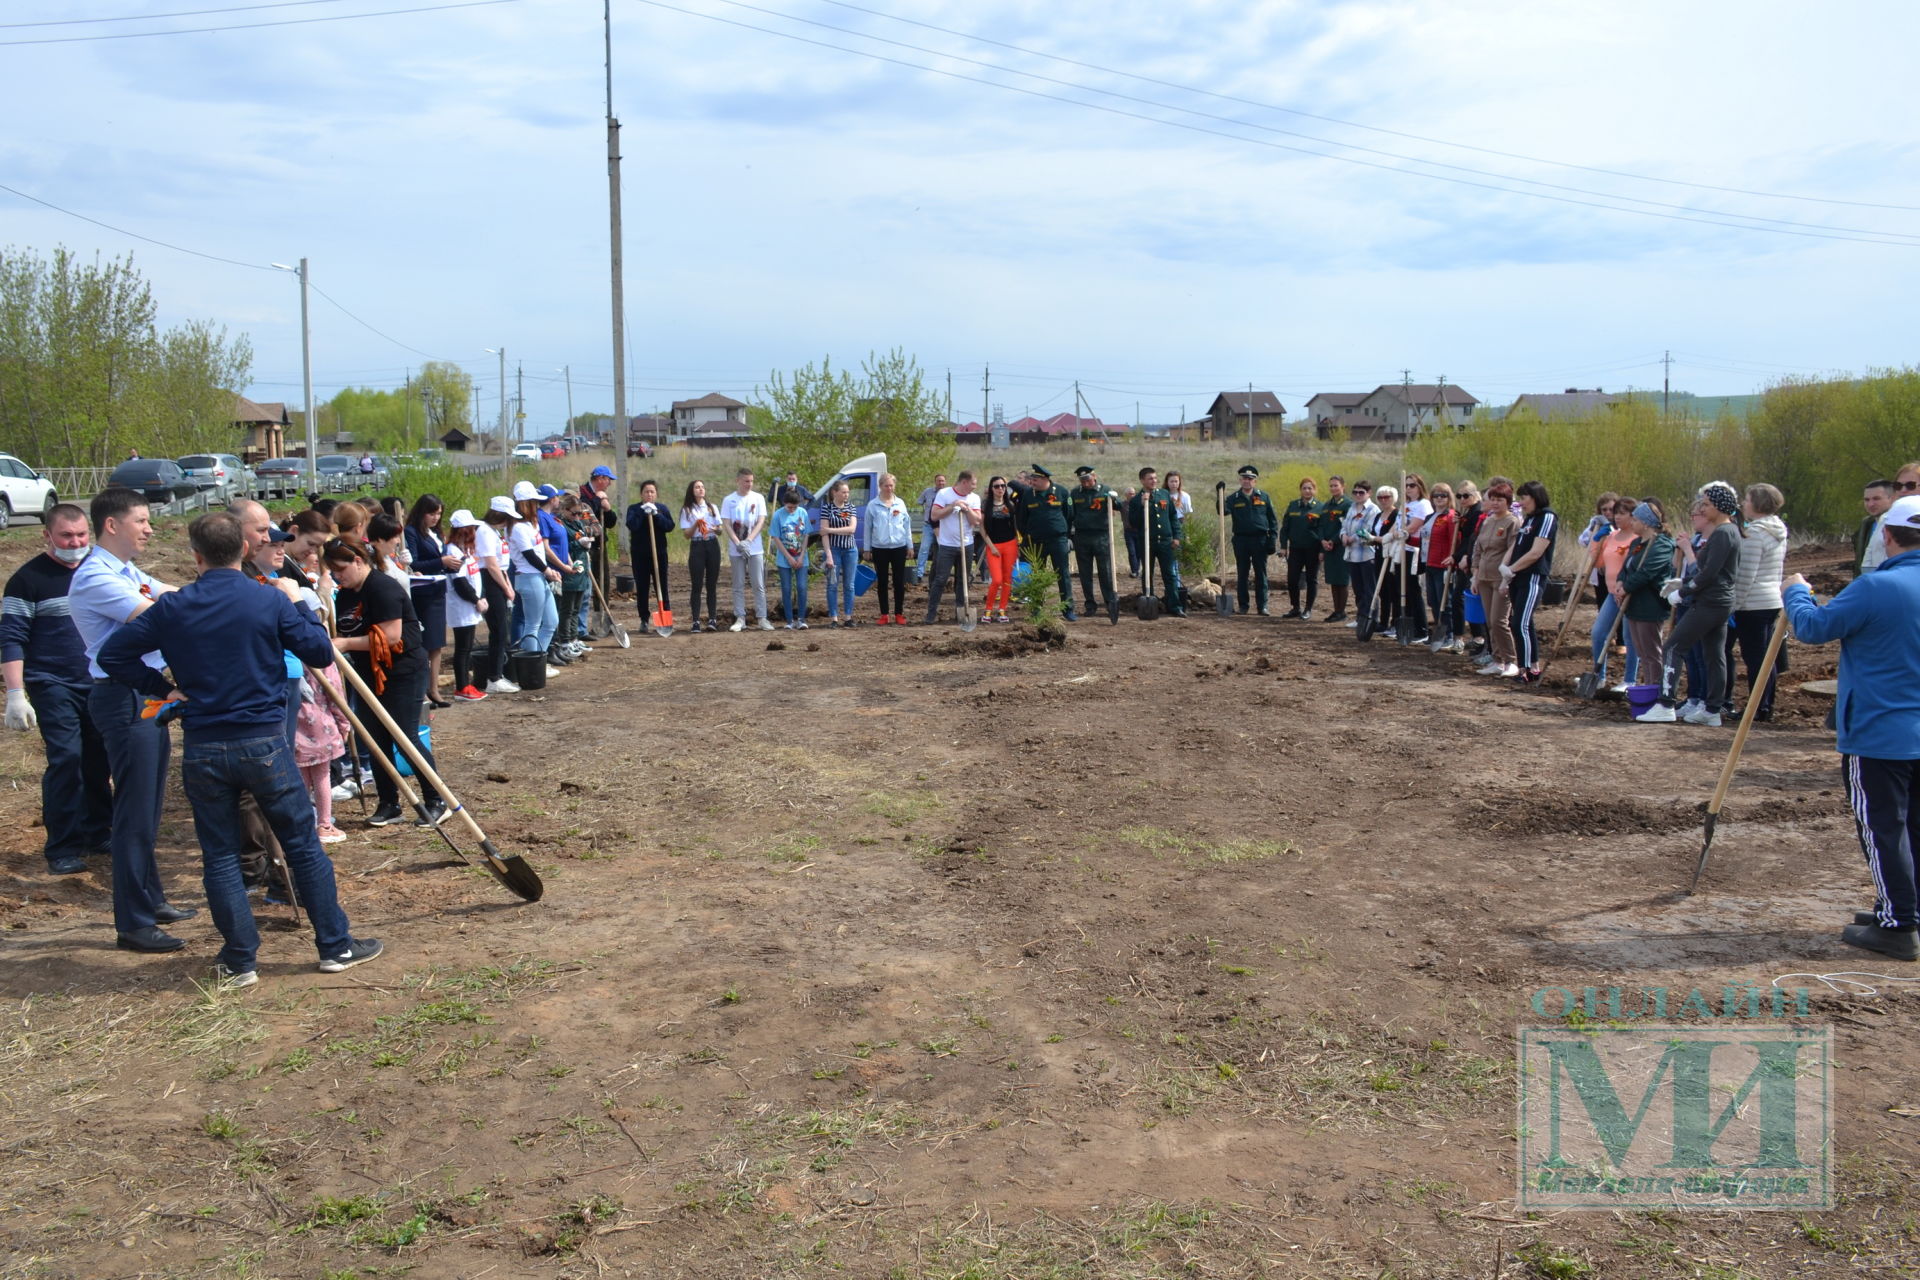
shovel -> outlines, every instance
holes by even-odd
[[[1107,610],[1111,625],[1117,625],[1119,616],[1117,581],[1116,552],[1114,499],[1110,492],[1107,499],[1109,544],[1108,555],[1108,573],[1102,584],[1106,591]]]
[[[1141,621],[1150,621],[1157,619],[1162,614],[1162,603],[1154,593],[1153,579],[1152,514],[1147,492],[1141,493],[1143,537],[1142,590],[1136,606],[1136,614]]]
[[[1233,616],[1235,612],[1234,602],[1229,597],[1226,590],[1226,520],[1224,506],[1226,485],[1224,481],[1216,481],[1216,502],[1218,522],[1218,556],[1220,589],[1216,604],[1217,612],[1222,616]]]
[[[671,636],[674,628],[671,610],[667,607],[658,554],[657,537],[650,518],[647,524],[647,537],[652,567],[652,586],[659,603],[651,615],[651,624],[656,633],[663,638]]]
[[[599,604],[603,622],[619,647],[625,649],[630,647],[631,639],[625,627],[615,619],[596,575],[590,573],[589,577],[594,597]]]
[[[978,609],[971,603],[970,592],[971,545],[964,545],[959,549],[960,553],[961,584],[960,601],[956,614],[958,626],[963,633],[972,633],[978,625]]]
[[[1382,568],[1376,579],[1368,608],[1360,617],[1356,629],[1356,637],[1358,641],[1365,642],[1370,641],[1376,629],[1380,603],[1385,587],[1385,564],[1383,557],[1374,561]]]
[[[1779,618],[1760,667],[1754,675],[1750,685],[1749,696],[1720,775],[1716,789],[1707,809],[1704,826],[1704,840],[1687,893],[1690,897],[1696,890],[1706,866],[1718,819],[1752,723],[1782,647],[1788,626],[1784,609]]]
[[[486,868],[509,890],[527,901],[538,901],[545,890],[540,877],[520,855],[501,855],[486,836],[469,810],[461,804],[420,752],[417,743],[405,736],[342,653],[338,660],[343,675],[382,724],[424,784],[434,787],[449,807],[443,823],[458,815],[480,845]],[[415,801],[392,762],[377,748],[371,752],[388,769],[421,817],[427,816],[424,806]],[[459,854],[458,847],[443,833],[450,846]],[[342,700],[335,704],[346,710]]]

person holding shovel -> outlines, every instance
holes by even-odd
[[[333,867],[318,839],[315,809],[302,783],[286,733],[285,651],[312,668],[334,663],[333,644],[290,580],[259,584],[241,572],[244,537],[239,520],[226,511],[199,516],[188,531],[200,578],[159,600],[104,641],[97,659],[112,679],[156,700],[184,696],[181,706],[184,737],[183,779],[201,849],[210,911],[224,941],[214,972],[220,987],[232,989],[256,984],[259,937],[240,872],[239,797],[252,795],[285,853],[298,901],[314,928],[321,972],[339,972],[377,957],[384,950],[378,939],[355,939],[338,900]],[[348,553],[410,612],[405,591],[374,572],[358,546]],[[410,686],[416,713],[427,668],[420,652],[417,677]],[[143,661],[157,649],[172,678]]]
[[[1094,583],[1098,582],[1102,606],[1110,612],[1114,609],[1112,552],[1109,515],[1118,495],[1100,482],[1095,467],[1083,465],[1076,469],[1077,485],[1070,491],[1068,517],[1085,611],[1090,615],[1095,612]]]
[[[1519,524],[1512,510],[1514,485],[1506,476],[1496,476],[1488,481],[1485,495],[1486,515],[1481,521],[1472,546],[1468,568],[1485,613],[1488,644],[1483,663],[1479,664],[1480,674],[1510,678],[1520,675],[1513,633],[1509,623],[1511,603],[1502,572]]]
[[[1244,615],[1248,612],[1250,585],[1254,604],[1260,616],[1270,616],[1268,558],[1273,554],[1281,526],[1271,496],[1255,485],[1259,475],[1258,468],[1249,463],[1237,469],[1238,489],[1223,500],[1231,531],[1237,578],[1237,612]]]
[[[1177,495],[1158,487],[1158,471],[1151,466],[1141,468],[1138,476],[1141,486],[1135,502],[1143,538],[1150,548],[1152,565],[1160,570],[1165,593],[1161,598],[1168,614],[1185,618],[1187,614],[1182,599],[1178,557],[1183,529]],[[1143,580],[1143,594],[1152,594],[1153,583]]]
[[[1914,643],[1920,610],[1920,495],[1896,500],[1880,520],[1885,555],[1879,568],[1856,579],[1822,607],[1800,573],[1787,579],[1783,604],[1795,638],[1806,644],[1841,642],[1835,724],[1847,795],[1876,892],[1873,911],[1858,913],[1840,937],[1846,944],[1906,961],[1920,961],[1920,883],[1916,879],[1915,851],[1920,842],[1920,644]]]
[[[1381,512],[1373,503],[1371,482],[1361,478],[1354,486],[1352,503],[1343,516],[1339,533],[1340,556],[1354,591],[1354,605],[1359,616],[1368,616],[1371,611],[1379,570],[1376,550],[1368,541],[1369,531]],[[1345,627],[1357,629],[1360,621],[1358,617],[1344,621]]]
[[[1720,709],[1726,697],[1727,683],[1724,636],[1733,609],[1742,547],[1740,535],[1732,517],[1739,511],[1738,495],[1726,482],[1714,481],[1700,489],[1692,513],[1704,535],[1693,576],[1665,583],[1668,602],[1685,611],[1678,614],[1663,651],[1663,673],[1661,699],[1635,718],[1639,723],[1671,723],[1678,720],[1714,728],[1722,724]],[[1702,646],[1705,671],[1704,701],[1698,709],[1677,714],[1679,676],[1690,649]]]
[[[675,524],[674,516],[659,499],[657,483],[647,479],[638,488],[638,501],[630,505],[625,515],[641,622],[646,625],[655,607],[653,592],[657,586],[659,609],[670,611],[665,569],[669,561],[667,539]],[[643,626],[644,633],[654,634],[651,625]]]
[[[971,470],[960,472],[953,486],[940,490],[930,509],[935,521],[937,544],[932,566],[933,574],[923,625],[934,625],[940,598],[950,577],[954,583],[956,617],[961,609],[969,607],[963,557],[969,554],[976,534],[984,524],[980,496],[974,492],[975,478]]]

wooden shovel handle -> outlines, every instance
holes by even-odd
[[[1728,791],[1753,720],[1789,628],[1787,616],[1783,607],[1777,620],[1774,632],[1759,668],[1754,677],[1748,698],[1708,809],[1710,815],[1718,815]],[[1733,678],[1729,670],[1728,681]]]
[[[409,741],[344,655],[340,654],[337,664],[364,704],[381,722],[420,778],[437,790],[452,812],[459,815],[477,842],[487,838],[469,811],[462,805],[420,752],[416,742]],[[383,754],[375,750],[375,756]]]

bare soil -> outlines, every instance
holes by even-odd
[[[1684,889],[1729,731],[1632,725],[1621,706],[1574,698],[1575,641],[1539,690],[1472,676],[1466,664],[1319,624],[1215,617],[1079,622],[1060,645],[1000,626],[687,635],[599,649],[544,690],[440,712],[433,725],[441,766],[500,847],[525,852],[547,881],[544,901],[525,905],[415,829],[360,830],[332,849],[355,932],[383,938],[387,955],[344,976],[316,974],[309,939],[274,908],[257,988],[223,996],[199,986],[217,944],[206,915],[177,927],[189,949],[157,960],[114,951],[104,870],[49,880],[39,854],[36,737],[0,741],[0,1237],[5,1275],[106,1276],[1703,1277],[1917,1274],[1915,994],[1814,995],[1812,1020],[1835,1028],[1839,1205],[1829,1213],[1524,1213],[1515,1206],[1515,1035],[1542,987],[1735,987],[1789,973],[1886,968],[1838,945],[1839,926],[1870,898],[1819,699],[1796,690],[1834,667],[1832,652],[1793,647],[1777,722],[1755,728],[1698,897]],[[159,858],[175,902],[200,900],[190,816],[177,793],[167,809]],[[0,535],[8,569],[36,549],[27,529]],[[155,557],[178,580],[178,531]]]

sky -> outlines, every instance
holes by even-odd
[[[1570,387],[1658,387],[1669,351],[1675,390],[1744,395],[1776,379],[1912,364],[1920,283],[1920,82],[1910,72],[1920,5],[1891,0],[1812,6],[1775,0],[1622,0],[1589,7],[1501,0],[1054,0],[754,0],[612,0],[613,106],[622,126],[629,412],[716,390],[747,400],[774,370],[899,347],[916,357],[962,421],[982,415],[984,369],[1007,418],[1072,410],[1076,378],[1089,410],[1111,421],[1177,422],[1229,388],[1273,389],[1295,415],[1312,394],[1445,377],[1489,403]],[[603,24],[601,0],[231,0],[8,0],[0,25],[0,183],[65,213],[0,189],[0,247],[134,256],[169,323],[207,319],[251,340],[254,400],[301,399],[299,286],[269,264],[311,260],[315,396],[346,386],[397,387],[428,357],[471,371],[487,418],[498,412],[500,347],[523,375],[529,436],[554,431],[574,411],[612,410]]]

